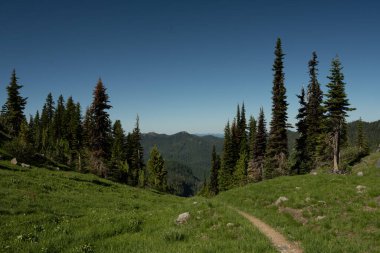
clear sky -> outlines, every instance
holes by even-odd
[[[348,96],[356,111],[351,113],[349,120],[355,120],[361,117],[367,121],[380,120],[379,100],[380,86],[378,75],[380,68],[380,1],[370,0],[355,1],[321,0],[316,1],[252,0],[194,0],[76,1],[68,0],[62,1],[42,0],[36,1],[0,0],[0,104],[5,102],[5,88],[8,84],[12,68],[16,69],[20,84],[24,85],[22,95],[28,97],[26,115],[33,114],[42,107],[47,94],[51,91],[55,99],[62,93],[66,98],[71,95],[85,107],[91,103],[93,89],[100,76],[108,90],[112,107],[110,113],[113,120],[120,119],[126,131],[130,131],[135,123],[136,114],[140,115],[140,126],[143,132],[173,133],[183,131],[194,133],[221,133],[227,120],[234,117],[237,104],[244,100],[248,114],[258,115],[259,109],[263,105],[268,122],[270,118],[273,54],[276,38],[282,38],[285,55],[285,81],[289,104],[289,122],[294,125],[298,107],[296,95],[302,86],[308,84],[307,63],[315,49],[319,57],[319,79],[325,89],[329,67],[332,58],[338,54],[343,64]]]

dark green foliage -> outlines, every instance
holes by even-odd
[[[345,119],[348,115],[347,112],[354,110],[348,106],[350,106],[345,90],[344,76],[342,72],[342,67],[339,58],[332,59],[330,74],[327,78],[331,81],[327,85],[328,89],[328,93],[326,95],[325,107],[327,112],[327,117],[328,131],[330,135],[332,140],[333,154],[333,167],[334,172],[339,172],[341,169],[339,165],[340,161],[340,152],[342,136],[342,133],[345,128],[346,123]]]
[[[129,175],[128,184],[135,186],[140,185],[142,188],[145,184],[145,178],[144,163],[143,156],[144,152],[143,148],[141,144],[141,135],[139,125],[139,118],[137,117],[136,121],[136,125],[132,133],[129,133],[127,137],[127,146],[126,150],[127,154],[127,159],[129,167]]]
[[[219,190],[222,191],[229,189],[229,188],[232,184],[232,175],[235,164],[233,150],[233,143],[231,134],[231,130],[229,122],[228,122],[225,128],[224,133],[224,140],[223,153],[221,167],[218,177]]]
[[[233,180],[234,180],[233,184],[236,186],[241,186],[245,185],[248,181],[247,173],[248,165],[248,155],[247,153],[243,148],[240,153],[238,161],[236,163],[233,174]]]
[[[147,164],[148,177],[148,182],[147,182],[149,186],[160,191],[167,191],[168,189],[167,176],[167,171],[165,167],[165,162],[158,149],[155,145],[150,152],[150,157]]]
[[[88,129],[89,135],[90,164],[92,170],[98,175],[103,177],[107,177],[109,168],[108,169],[107,160],[110,156],[110,150],[111,124],[107,110],[108,110],[112,107],[109,103],[109,97],[103,84],[100,78],[97,84],[93,93],[93,100],[92,104],[90,108],[90,118],[92,118],[92,128]]]
[[[249,120],[249,134],[248,141],[249,159],[252,160],[253,160],[254,156],[254,148],[256,135],[256,131],[257,129],[256,122],[253,116],[251,116]]]
[[[18,136],[14,138],[10,141],[6,143],[4,147],[5,149],[11,156],[16,158],[18,162],[29,163],[33,162],[32,158],[35,152],[35,150],[32,144],[32,138],[31,132],[28,125],[26,121],[25,120],[21,122],[20,130]]]
[[[178,162],[172,161],[165,161],[165,165],[168,171],[168,178],[169,192],[172,194],[185,197],[193,196],[197,192],[200,183],[200,179],[194,176],[191,169],[185,165]]]
[[[55,111],[54,103],[53,98],[51,93],[49,93],[47,97],[44,105],[42,111],[40,124],[41,134],[41,151],[44,153],[48,154],[53,147],[54,143],[53,132],[53,118]]]
[[[296,95],[299,99],[300,109],[299,107],[297,118],[298,122],[296,123],[297,129],[299,136],[296,141],[294,156],[294,160],[291,169],[291,173],[298,174],[304,174],[310,172],[311,168],[311,164],[312,160],[308,149],[307,148],[308,133],[307,114],[307,108],[308,104],[305,100],[305,92],[302,87],[300,95]]]
[[[288,104],[286,100],[286,90],[284,83],[283,60],[284,56],[281,45],[281,41],[279,38],[276,43],[275,56],[275,60],[273,66],[274,76],[272,92],[272,118],[270,124],[270,130],[265,162],[264,177],[268,179],[281,175],[285,175],[287,172],[286,164],[287,164],[288,151],[287,130],[287,108]]]
[[[367,122],[363,121],[359,124],[361,124],[363,128],[363,133],[364,139],[368,142],[369,150],[374,151],[379,147],[380,143],[380,121],[371,122]],[[357,144],[358,134],[358,125],[359,127],[358,121],[355,121],[347,124],[347,130],[348,142],[350,146],[358,145]]]
[[[123,129],[120,120],[116,120],[113,126],[112,135],[111,159],[111,166],[110,177],[115,180],[120,181],[126,183],[128,182],[128,175],[129,167],[126,158],[127,158],[126,149],[126,137]]]
[[[307,149],[309,153],[312,164],[311,165],[314,169],[317,165],[317,147],[320,143],[319,142],[320,136],[323,131],[324,116],[323,99],[323,93],[321,90],[320,85],[317,78],[318,72],[317,66],[318,62],[316,52],[313,52],[312,57],[308,64],[309,68],[309,76],[310,78],[307,93],[306,117],[305,119],[307,127],[307,135],[306,137]]]
[[[255,139],[254,144],[253,159],[250,163],[248,168],[249,172],[248,172],[250,180],[257,181],[258,181],[262,180],[263,176],[263,169],[267,143],[267,135],[265,117],[264,113],[263,108],[260,108],[260,112],[258,120],[257,130]]]
[[[18,84],[18,79],[16,76],[16,72],[17,71],[13,70],[10,83],[7,87],[7,100],[4,106],[3,106],[1,118],[2,118],[2,125],[3,129],[13,136],[18,136],[22,123],[25,119],[24,111],[27,99],[28,98],[23,98],[20,94],[20,90],[23,86]]]
[[[142,134],[142,138],[141,143],[144,150],[145,163],[149,155],[149,151],[154,147],[152,146],[157,145],[166,163],[173,162],[181,164],[191,169],[192,173],[198,178],[202,178],[205,172],[208,178],[211,166],[211,160],[210,158],[213,145],[215,145],[217,154],[222,152],[223,142],[223,138],[219,138],[211,135],[201,136],[190,134],[186,132],[180,132],[172,135],[150,133]],[[169,167],[168,165],[169,175],[170,173]]]
[[[240,119],[238,119],[237,126],[238,126],[239,138],[239,153],[248,153],[248,139],[247,130],[246,115],[245,106],[243,102],[241,109]]]
[[[220,168],[220,157],[216,154],[216,150],[214,145],[212,151],[211,166],[210,177],[209,188],[209,192],[213,194],[213,195],[217,195],[219,191],[218,180],[218,176]]]
[[[369,154],[369,148],[367,138],[368,137],[364,136],[363,126],[363,122],[361,118],[357,121],[357,141],[356,145],[359,150],[363,155],[364,156]]]

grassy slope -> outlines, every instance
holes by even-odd
[[[380,169],[375,168],[375,163],[380,157],[380,153],[376,153],[364,159],[362,163],[354,167],[352,175],[333,175],[320,173],[316,176],[308,175],[289,177],[283,177],[231,190],[220,194],[214,201],[231,205],[254,215],[268,223],[294,241],[299,241],[306,252],[380,252]],[[287,211],[280,212],[278,207],[272,204],[281,196],[286,196],[289,200],[283,204],[282,208],[288,207]],[[359,184],[367,187],[363,193],[357,193],[356,188]],[[364,171],[364,176],[360,177],[355,174],[359,171]],[[307,219],[307,223],[302,226],[302,219]],[[317,220],[317,216],[326,216],[321,220]],[[296,215],[297,211],[301,213],[302,218]]]
[[[186,199],[121,185],[89,175],[79,174],[74,172],[52,171],[40,168],[26,169],[11,165],[7,162],[0,161],[0,252],[275,252],[268,240],[243,219],[230,210],[225,210],[223,206],[201,198]],[[191,217],[190,221],[183,225],[176,225],[174,221],[178,214],[189,210]],[[235,223],[231,228],[225,225],[230,222]]]

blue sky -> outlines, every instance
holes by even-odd
[[[85,107],[91,103],[93,89],[100,76],[108,90],[112,107],[110,111],[112,120],[120,119],[127,132],[134,127],[136,115],[140,115],[140,125],[143,132],[174,133],[181,131],[193,133],[221,133],[227,120],[234,117],[237,104],[244,101],[248,114],[258,115],[259,109],[263,105],[268,122],[270,118],[273,54],[276,38],[281,36],[285,58],[285,77],[289,106],[289,122],[294,125],[298,107],[296,95],[302,86],[308,85],[307,63],[314,49],[319,57],[319,79],[324,89],[331,59],[338,54],[343,64],[348,96],[352,105],[358,109],[351,113],[349,120],[355,120],[361,117],[367,121],[380,120],[380,112],[377,107],[380,85],[377,76],[380,65],[379,1],[306,1],[205,0],[73,1],[34,1],[0,0],[0,104],[5,102],[5,88],[8,84],[12,69],[16,68],[20,84],[24,85],[22,95],[28,97],[26,114],[33,114],[42,107],[47,94],[51,92],[56,99],[61,93],[66,97],[71,95]]]

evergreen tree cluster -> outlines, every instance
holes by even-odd
[[[50,92],[47,96],[41,112],[37,111],[27,122],[24,112],[27,100],[20,95],[20,90],[23,86],[19,85],[16,71],[12,71],[11,83],[7,86],[8,98],[1,111],[0,120],[1,142],[7,151],[19,161],[48,167],[74,170],[82,172],[91,172],[99,176],[134,186],[146,187],[147,175],[143,157],[143,149],[141,143],[141,136],[138,117],[135,129],[126,135],[119,119],[112,124],[108,111],[112,108],[105,86],[100,78],[97,83],[93,93],[93,102],[82,116],[81,105],[70,97],[66,101],[61,94],[56,102]],[[158,181],[161,183],[149,184],[154,188],[164,191],[168,190],[166,179],[167,172],[164,166],[163,158],[159,154],[158,165],[150,163],[148,165],[161,168],[156,174],[150,174],[149,183]],[[151,160],[155,163],[158,150],[155,148]]]
[[[209,186],[209,191],[214,194],[232,187],[285,175],[308,173],[312,170],[327,164],[336,173],[340,173],[345,168],[341,164],[341,150],[346,144],[346,138],[347,126],[346,121],[347,113],[352,110],[347,98],[341,64],[339,58],[333,58],[331,65],[330,74],[327,78],[331,81],[327,84],[328,91],[325,98],[318,81],[318,65],[317,54],[313,51],[311,59],[308,63],[309,82],[306,92],[303,87],[298,97],[300,106],[298,112],[296,125],[298,134],[294,150],[289,159],[287,130],[290,126],[287,122],[287,100],[284,70],[284,55],[281,40],[278,38],[275,49],[275,58],[273,66],[272,109],[269,134],[267,133],[264,113],[262,107],[257,121],[251,116],[247,127],[245,116],[245,107],[238,105],[237,113],[232,123],[228,122],[224,131],[224,145],[220,168],[212,165]],[[359,120],[358,124],[357,149],[360,157],[368,154],[369,150]],[[213,150],[212,157],[213,162],[216,155]]]

